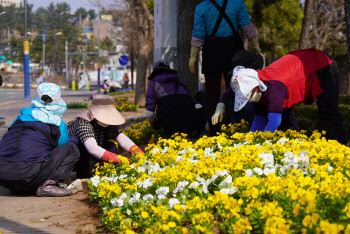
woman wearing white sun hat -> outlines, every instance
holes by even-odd
[[[244,67],[236,68],[231,79],[231,85],[232,89],[235,94],[235,111],[239,111],[249,102],[254,102],[254,120],[252,125],[250,131],[269,131],[274,132],[279,126],[281,122],[283,110],[292,108],[299,103],[303,102],[307,104],[312,104],[317,97],[319,124],[320,130],[326,130],[326,138],[338,140],[341,143],[345,144],[348,139],[338,105],[339,91],[339,78],[337,64],[330,56],[323,52],[315,49],[301,49],[303,50],[292,51],[279,59],[263,70],[244,69]]]
[[[112,161],[114,163],[120,163],[123,156],[116,154],[117,150],[115,144],[109,140],[115,140],[121,148],[133,154],[137,152],[144,153],[138,146],[123,133],[119,126],[125,123],[125,119],[116,108],[114,98],[102,94],[98,94],[93,97],[91,106],[88,110],[78,114],[76,119],[68,123],[68,129],[69,133],[74,134],[78,139],[78,144],[81,155],[76,169],[78,178],[86,178],[92,176],[92,171],[97,163]]]

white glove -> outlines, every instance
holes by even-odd
[[[195,109],[199,109],[203,107],[201,104],[197,103],[196,105],[195,103]]]
[[[223,103],[218,103],[216,107],[216,109],[215,113],[212,117],[211,119],[212,121],[212,125],[216,125],[218,122],[222,122],[225,114],[225,104]]]

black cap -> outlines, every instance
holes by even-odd
[[[237,52],[236,52],[233,57],[231,61],[231,63],[233,66],[234,69],[237,66],[244,66],[245,68],[249,68],[257,70],[257,69],[261,70],[263,67],[264,62],[263,58],[261,54],[254,54],[246,50],[241,50]],[[232,74],[233,72],[233,68],[232,70],[227,74]]]
[[[153,64],[153,70],[149,77],[147,78],[150,80],[154,79],[157,76],[164,72],[167,72],[175,74],[177,73],[177,71],[173,69],[171,69],[169,64],[166,60],[162,59],[157,61]]]

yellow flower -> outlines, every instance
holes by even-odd
[[[161,227],[163,231],[168,231],[170,228],[168,225],[164,224],[163,223],[162,227]]]
[[[174,222],[169,222],[168,225],[171,229],[172,228],[176,227],[176,223]]]
[[[141,217],[145,219],[149,217],[149,214],[147,212],[143,211],[141,213]]]

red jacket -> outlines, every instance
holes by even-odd
[[[313,48],[308,49],[303,49],[289,52],[289,53],[277,60],[263,70],[258,70],[258,75],[261,81],[277,80],[280,81],[287,86],[288,91],[288,95],[283,104],[283,108],[290,108],[299,103],[304,102],[307,104],[312,104],[318,95],[320,95],[323,91],[319,80],[316,73],[317,71],[333,62],[326,54]]]

